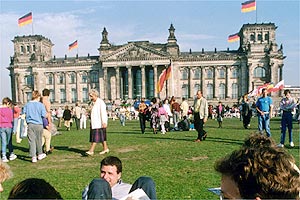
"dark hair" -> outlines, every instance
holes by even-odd
[[[14,186],[10,192],[8,199],[62,199],[62,197],[59,192],[55,190],[55,188],[43,179],[33,178],[29,178],[20,182]]]
[[[45,96],[49,96],[50,94],[50,90],[45,88],[42,92],[42,95]]]
[[[151,100],[151,102],[155,104],[157,101],[156,97],[153,97]]]
[[[118,173],[122,172],[122,164],[121,160],[117,157],[113,156],[109,156],[105,158],[101,161],[100,166],[100,171],[103,165],[104,166],[108,166],[108,165],[112,166],[116,166],[117,170],[117,174]]]
[[[288,95],[287,94],[291,92],[289,91],[291,90],[288,89],[284,90],[284,95]]]

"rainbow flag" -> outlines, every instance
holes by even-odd
[[[78,43],[77,40],[73,42],[74,43],[69,44],[69,51],[73,49],[78,47]]]
[[[250,0],[248,1],[247,1],[243,3],[242,4],[241,12],[250,12],[256,10],[256,1],[254,0]]]
[[[27,14],[18,19],[18,26],[21,26],[19,27],[32,23],[32,12],[31,12]]]
[[[236,34],[229,35],[228,38],[228,42],[234,42],[239,40],[240,38],[238,34],[239,33],[234,33]]]

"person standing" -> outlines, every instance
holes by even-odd
[[[46,118],[47,116],[47,112],[44,105],[40,102],[40,98],[41,96],[39,92],[35,90],[35,91],[32,92],[32,100],[30,101],[24,106],[22,114],[26,114],[26,121],[28,125],[28,135],[29,149],[30,155],[32,158],[32,163],[36,163],[38,161],[36,160],[41,160],[45,158],[46,154],[43,153],[42,148],[42,142],[43,126],[43,122],[42,117]]]
[[[185,116],[186,118],[188,114],[189,106],[187,101],[183,96],[182,98],[182,102],[180,106],[181,112],[181,119],[184,119]]]
[[[0,108],[0,128],[2,152],[2,161],[5,162],[9,162],[9,160],[12,160],[16,159],[17,157],[13,152],[12,140],[13,122],[13,118],[12,101],[8,97],[4,97],[2,101],[2,105]],[[8,146],[10,156],[8,161],[6,154],[6,150]]]
[[[74,114],[74,118],[77,130],[79,130],[80,126],[80,122],[81,112],[81,108],[79,107],[79,103],[76,103],[75,105]]]
[[[81,110],[80,114],[81,112],[80,116],[81,114],[80,119],[80,129],[86,129],[87,114],[87,110],[86,112],[85,106],[82,106]]]
[[[103,100],[99,98],[99,93],[96,89],[92,89],[89,94],[90,99],[91,97],[92,106],[91,113],[90,140],[91,144],[90,149],[85,153],[88,155],[93,155],[97,143],[101,142],[103,147],[103,151],[102,151],[98,154],[102,154],[109,153],[109,149],[107,143],[107,137],[106,130],[108,121],[108,117],[106,109],[106,105],[104,101]]]
[[[224,116],[225,110],[224,106],[223,106],[221,101],[217,102],[219,103],[216,109],[217,116],[217,120],[219,125],[218,128],[222,128],[222,124]]]
[[[284,90],[285,99],[284,97],[280,102],[280,109],[282,110],[281,129],[281,137],[279,147],[284,147],[285,137],[286,132],[286,128],[288,128],[289,138],[290,147],[294,147],[293,139],[292,130],[293,117],[292,112],[295,108],[297,105],[295,102],[294,98],[291,97],[290,90],[286,89],[288,90]]]
[[[71,124],[72,113],[68,106],[66,104],[65,109],[63,113],[64,124],[68,132],[69,130],[70,132],[70,126],[71,126],[70,122]]]
[[[166,111],[163,106],[162,102],[160,102],[159,105],[158,114],[160,122],[161,129],[161,133],[164,134],[166,133],[165,123],[169,120],[168,117],[168,115]]]
[[[139,115],[138,113],[140,125],[140,127],[143,135],[145,133],[145,129],[146,117],[147,109],[148,109],[144,98],[142,98],[140,103],[138,107]]]
[[[196,95],[197,97],[194,102],[194,126],[198,133],[198,136],[195,142],[199,142],[206,139],[207,135],[206,131],[203,130],[203,126],[206,122],[208,117],[208,104],[207,100],[203,97],[202,92],[203,91],[198,90]]]
[[[62,126],[61,123],[62,125],[63,115],[63,111],[61,107],[60,106],[57,110],[57,115],[56,113],[58,120],[58,125],[57,126],[58,128]]]
[[[21,111],[21,109],[17,103],[16,102],[13,106],[13,133],[15,134],[17,131],[18,121]]]
[[[119,110],[119,116],[120,122],[122,126],[125,126],[126,116],[127,109],[126,109],[124,104],[126,103],[124,103]]]
[[[268,137],[272,136],[271,135],[270,128],[270,119],[272,116],[272,108],[273,110],[272,98],[266,95],[269,93],[265,87],[263,90],[262,88],[262,96],[257,100],[256,105],[256,109],[258,112],[258,128],[261,134],[263,134],[264,129],[265,130]]]
[[[159,120],[158,111],[159,107],[158,103],[159,103],[157,98],[155,97],[154,96],[151,100],[151,105],[150,109],[151,115],[150,124],[153,130],[153,134],[157,134],[157,130],[159,127]]]
[[[248,94],[245,94],[243,97],[242,108],[241,114],[244,128],[247,129],[250,127],[250,123],[252,115],[252,112],[251,107],[249,103]]]
[[[178,102],[176,102],[176,100],[174,96],[173,95],[170,102],[171,106],[171,110],[173,118],[174,128],[175,131],[180,129],[178,129],[178,124],[180,120],[180,110],[181,112],[180,106]]]
[[[172,117],[172,114],[169,103],[169,100],[166,98],[163,102],[163,106],[168,115],[168,121],[165,122],[166,133],[167,132],[170,130],[170,125]]]

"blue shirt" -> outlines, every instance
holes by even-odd
[[[22,113],[26,115],[26,121],[29,125],[29,123],[35,124],[38,124],[43,125],[43,122],[42,117],[46,118],[46,110],[44,104],[41,103],[41,102],[33,100],[33,101],[28,102],[24,107]]]
[[[270,107],[272,104],[272,99],[268,96],[264,97],[261,97],[257,100],[256,105],[256,106],[260,111],[264,112],[268,112],[270,111]]]

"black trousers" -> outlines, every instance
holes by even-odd
[[[146,115],[142,113],[139,113],[139,118],[140,126],[142,133],[143,134],[144,134],[146,126],[145,124],[146,122]]]
[[[195,128],[198,133],[198,135],[197,139],[202,140],[203,135],[204,137],[205,131],[203,129],[204,122],[202,118],[201,120],[200,117],[199,113],[194,113],[194,124]]]

